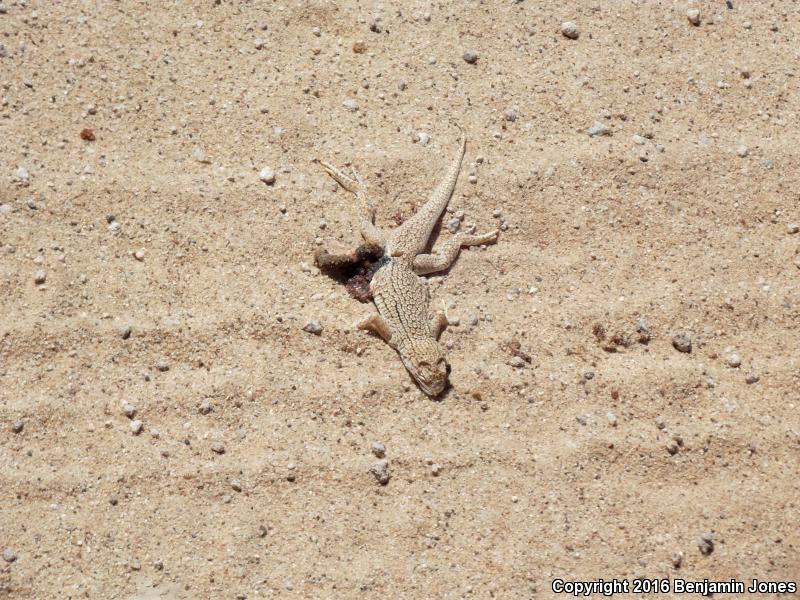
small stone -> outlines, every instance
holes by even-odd
[[[610,129],[604,124],[600,122],[595,122],[587,131],[588,135],[592,137],[597,137],[611,134],[610,133]]]
[[[638,339],[639,343],[646,344],[652,339],[652,335],[645,321],[640,319],[636,324],[636,330],[639,335]]]
[[[511,359],[510,363],[512,367],[517,368],[523,368],[527,365],[526,361],[521,357],[519,356],[515,356]]]
[[[435,463],[431,465],[431,472],[433,476],[437,476],[441,473],[442,469],[442,466],[436,463]]]
[[[122,409],[125,416],[132,419],[135,415],[137,411],[136,407],[128,402],[124,402],[122,405]]]
[[[359,106],[356,100],[352,99],[346,99],[343,103],[343,105],[347,110],[351,112],[355,112],[359,110]]]
[[[323,329],[321,325],[318,321],[314,320],[310,320],[303,326],[303,331],[317,335],[320,335]]]
[[[787,225],[787,233],[790,234],[795,234],[799,232],[800,232],[800,225],[796,224],[797,223],[794,223]]]
[[[238,480],[232,480],[230,484],[232,489],[237,492],[241,492],[243,488],[242,487],[242,483]]]
[[[160,359],[156,365],[156,369],[161,372],[164,372],[169,371],[170,368],[169,363],[164,359]]]
[[[23,167],[19,167],[15,173],[17,179],[21,185],[25,186],[29,185],[30,180],[30,176],[28,171]]]
[[[752,373],[748,373],[745,378],[745,382],[748,384],[753,384],[758,382],[760,378],[758,374]]]
[[[588,370],[583,373],[583,379],[586,381],[592,380],[595,376],[595,375],[594,371]]]
[[[695,8],[691,8],[686,11],[686,16],[690,23],[694,26],[699,26],[701,22],[701,14],[699,9]]]
[[[516,110],[514,109],[510,109],[505,112],[505,117],[506,121],[513,122],[517,120],[518,114]]]
[[[677,453],[679,448],[677,443],[674,441],[669,441],[666,445],[667,450],[670,455],[674,455]]]
[[[561,24],[561,34],[570,39],[577,39],[579,36],[579,32],[578,27],[576,23],[572,21],[568,21]]]
[[[118,497],[116,494],[112,494],[109,498],[109,502],[112,506],[116,506],[118,503]]]
[[[275,182],[276,178],[275,172],[270,167],[265,167],[260,171],[259,176],[260,180],[266,184],[271,186]]]
[[[353,52],[358,54],[362,54],[366,52],[367,48],[366,44],[362,41],[357,41],[353,44],[352,48]]]
[[[215,453],[220,455],[225,453],[225,447],[223,443],[218,441],[217,442],[213,442],[210,447],[211,451]]]
[[[447,222],[446,226],[449,231],[454,234],[459,230],[461,224],[461,220],[455,217],[453,217]]]
[[[137,261],[141,262],[143,261],[145,257],[145,253],[143,249],[139,249],[134,252],[134,257]]]
[[[209,414],[213,409],[212,405],[208,399],[204,399],[201,403],[198,410],[199,410],[200,414],[205,415]]]
[[[11,429],[13,433],[20,433],[23,431],[25,424],[24,420],[20,419],[18,419],[12,424]]]
[[[160,571],[163,570],[164,566],[162,561],[161,560],[157,560],[153,562],[153,567],[156,571]]]
[[[390,478],[389,468],[389,464],[388,460],[384,459],[378,461],[371,466],[370,471],[375,477],[381,485],[386,485]]]
[[[473,175],[469,175],[468,180],[469,183],[472,184],[476,184],[478,180],[476,175],[472,174]]]
[[[260,38],[256,38],[254,44],[256,49],[263,49],[263,48],[265,44],[264,40]]]
[[[713,533],[707,532],[701,535],[698,542],[698,546],[701,553],[706,556],[710,555],[714,551]]]
[[[417,134],[417,136],[418,140],[421,145],[425,146],[429,143],[430,139],[430,135],[424,132],[421,132]]]
[[[741,359],[738,354],[735,353],[728,356],[726,360],[727,365],[732,368],[738,368],[741,364]]]
[[[44,270],[40,270],[35,273],[34,280],[35,284],[40,285],[44,284],[47,278],[47,274]]]
[[[686,353],[691,353],[692,349],[692,342],[690,336],[685,332],[676,332],[672,337],[672,344],[675,349],[681,352]]]
[[[207,156],[204,150],[199,146],[195,146],[192,151],[192,155],[196,161],[203,163],[209,163],[210,161]]]
[[[371,450],[374,455],[378,458],[385,458],[386,449],[385,445],[381,442],[373,442],[371,446]]]
[[[131,326],[127,325],[120,327],[119,332],[120,337],[123,339],[129,339],[131,335],[132,331],[132,330]]]
[[[616,427],[618,423],[618,419],[615,413],[611,412],[608,412],[607,415],[606,414],[609,425],[613,427]]]
[[[681,552],[676,552],[672,554],[671,559],[672,564],[674,568],[678,569],[682,565],[683,557],[683,553]]]
[[[131,421],[130,426],[131,432],[135,435],[139,435],[137,434],[141,433],[143,427],[143,423],[139,420],[135,419]]]
[[[17,558],[15,551],[11,548],[6,547],[3,552],[3,558],[6,562],[10,563],[14,562]]]
[[[475,64],[479,57],[477,51],[469,49],[471,50],[466,50],[463,54],[463,60],[469,64]]]
[[[585,426],[587,423],[587,417],[584,415],[576,415],[576,420],[581,426]]]
[[[747,157],[749,154],[749,149],[746,145],[741,145],[737,147],[736,152],[737,156],[741,157],[742,158]]]

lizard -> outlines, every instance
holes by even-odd
[[[366,186],[355,167],[351,167],[352,177],[346,175],[328,163],[319,161],[325,171],[346,190],[355,195],[361,235],[366,243],[383,248],[383,258],[369,285],[377,311],[359,322],[356,328],[376,334],[398,353],[405,367],[425,394],[435,398],[446,388],[450,368],[438,339],[449,323],[444,310],[431,311],[428,287],[420,276],[448,269],[456,259],[462,247],[488,244],[497,240],[497,230],[477,235],[461,231],[446,241],[438,252],[426,252],[434,228],[448,204],[458,178],[466,148],[466,135],[459,126],[461,134],[458,152],[441,180],[420,209],[395,229],[385,232],[375,225],[375,204],[368,196]]]

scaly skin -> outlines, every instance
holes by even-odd
[[[367,243],[378,244],[384,248],[383,266],[374,274],[370,286],[378,313],[370,315],[359,324],[359,328],[370,330],[379,335],[400,355],[402,362],[424,392],[433,397],[441,393],[446,386],[449,367],[438,339],[448,320],[442,311],[431,312],[429,308],[430,300],[427,285],[421,281],[419,275],[445,270],[455,261],[461,247],[495,242],[497,238],[497,230],[481,235],[458,233],[447,241],[440,252],[435,254],[423,254],[433,229],[447,205],[455,187],[466,147],[466,140],[462,130],[459,151],[442,180],[419,211],[400,226],[387,234],[374,225],[374,207],[367,197],[364,183],[353,169],[353,180],[326,163],[321,163],[326,171],[342,186],[356,195],[361,215],[361,233]]]

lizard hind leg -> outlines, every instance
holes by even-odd
[[[490,243],[496,241],[498,233],[496,229],[485,234],[475,235],[476,234],[459,233],[454,236],[445,242],[439,252],[434,254],[419,254],[414,258],[413,267],[415,272],[419,275],[423,275],[444,270],[450,267],[457,257],[461,247],[479,245]]]

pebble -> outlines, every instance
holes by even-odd
[[[371,468],[370,467],[370,472],[374,475],[381,485],[386,485],[390,478],[389,467],[389,463],[387,459],[382,459],[373,464]]]
[[[6,47],[4,44],[0,43],[0,58],[3,58],[8,56],[8,52]]]
[[[713,533],[708,532],[701,534],[698,542],[698,546],[701,553],[706,556],[710,555],[714,551]]]
[[[746,145],[741,145],[737,147],[736,152],[737,156],[741,157],[742,158],[747,157],[749,154],[749,149]]]
[[[692,342],[690,336],[685,332],[678,332],[672,335],[672,344],[675,349],[681,352],[686,353],[691,353],[692,349]]]
[[[373,442],[371,446],[371,450],[374,455],[378,458],[384,458],[386,453],[386,449],[385,445],[381,442]]]
[[[753,384],[758,382],[760,378],[757,374],[753,373],[748,373],[745,378],[745,382],[748,384]]]
[[[130,426],[131,431],[134,435],[138,435],[142,431],[143,425],[141,421],[137,419],[131,421]]]
[[[127,325],[123,326],[119,329],[119,334],[122,339],[129,339],[131,335],[132,331],[132,330],[131,326]]]
[[[435,463],[431,465],[431,472],[433,476],[437,476],[441,473],[442,469],[441,465]]]
[[[683,553],[681,552],[676,552],[672,554],[671,559],[672,564],[674,568],[678,569],[682,565],[683,557]]]
[[[242,483],[238,480],[232,480],[230,484],[232,489],[237,492],[241,492],[243,488]]]
[[[359,106],[355,99],[348,99],[343,102],[343,106],[349,111],[351,112],[355,112],[359,110]]]
[[[260,171],[259,176],[260,180],[268,185],[272,185],[275,181],[276,177],[275,172],[270,167],[265,167]]]
[[[424,132],[421,132],[417,134],[417,138],[418,140],[421,145],[425,146],[429,143],[430,139],[430,135]]]
[[[309,320],[304,326],[302,330],[316,335],[320,335],[323,329],[321,325],[318,321],[314,320]]]
[[[137,410],[135,406],[125,401],[122,405],[122,410],[126,417],[131,418],[135,416]]]
[[[618,418],[616,414],[612,412],[608,412],[606,416],[608,421],[609,425],[613,427],[616,427],[618,423]]]
[[[142,262],[145,258],[145,254],[144,250],[140,249],[134,252],[134,258],[138,261]]]
[[[517,120],[518,114],[516,110],[514,109],[510,109],[505,112],[505,117],[506,121],[513,122]]]
[[[638,341],[643,344],[647,344],[651,340],[652,336],[651,332],[647,326],[646,322],[641,319],[636,322],[636,330],[639,335]]]
[[[463,54],[463,60],[469,64],[475,64],[479,57],[477,51],[469,49],[471,50],[466,50]]]
[[[566,37],[573,40],[579,38],[579,32],[578,27],[576,23],[572,21],[568,21],[561,24],[561,33]]]
[[[797,223],[794,223],[787,225],[787,233],[790,234],[795,234],[799,232],[800,232],[800,225],[796,224]]]
[[[3,552],[3,558],[6,562],[10,563],[14,562],[17,558],[16,554],[12,548],[5,548]]]
[[[517,368],[524,368],[526,365],[526,361],[522,358],[518,356],[514,356],[511,360],[512,361],[510,363],[512,367]]]
[[[455,217],[454,217],[448,221],[446,226],[449,231],[454,234],[457,232],[461,224],[461,220]]]
[[[699,9],[695,8],[687,9],[686,16],[690,23],[695,26],[699,26],[701,22],[701,14]]]
[[[263,49],[263,48],[265,44],[264,40],[260,38],[256,38],[256,39],[254,44],[256,49]]]
[[[192,155],[196,161],[203,163],[208,163],[210,162],[204,150],[199,146],[195,146],[192,151]]]
[[[209,414],[213,409],[212,405],[208,399],[204,399],[201,403],[198,410],[199,410],[200,414],[205,415]]]
[[[738,368],[741,364],[741,359],[738,354],[735,353],[728,356],[726,362],[729,367],[734,368]]]
[[[34,277],[34,281],[37,285],[41,285],[45,283],[47,278],[47,274],[44,270],[40,270],[36,272]]]
[[[11,428],[13,433],[19,433],[23,431],[25,423],[23,419],[18,419],[13,423]]]
[[[160,359],[156,365],[156,369],[161,372],[164,372],[169,371],[170,367],[168,363],[165,359]]]
[[[600,122],[595,122],[586,132],[592,137],[596,137],[600,136],[609,135],[610,131],[608,127],[604,124]]]
[[[24,167],[20,167],[16,170],[15,174],[19,182],[24,186],[29,185],[30,177],[29,173]]]
[[[224,443],[216,441],[218,442],[213,442],[210,447],[211,451],[217,454],[224,454],[225,452],[225,448]]]
[[[116,506],[117,505],[119,500],[117,495],[116,494],[112,494],[109,498],[109,502],[112,506]]]

